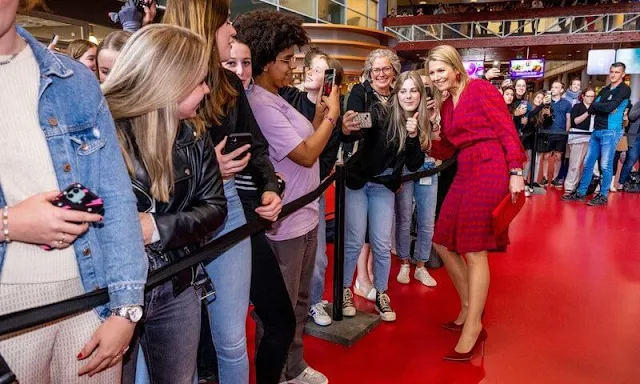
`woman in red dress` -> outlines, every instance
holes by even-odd
[[[440,46],[430,51],[427,61],[429,75],[435,88],[434,97],[441,114],[441,124],[444,135],[453,145],[458,152],[458,170],[450,190],[446,197],[437,221],[433,240],[434,246],[441,257],[460,297],[461,309],[457,319],[442,326],[448,329],[462,332],[455,349],[445,356],[445,360],[466,361],[471,359],[475,346],[483,344],[487,335],[481,322],[489,286],[490,276],[487,256],[488,250],[506,246],[509,240],[506,233],[496,236],[493,232],[492,211],[510,191],[514,196],[524,190],[522,167],[526,157],[512,119],[498,90],[489,81],[469,79],[457,51],[452,46]],[[450,95],[444,101],[442,95],[445,91]]]

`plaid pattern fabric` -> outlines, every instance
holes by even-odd
[[[436,225],[433,242],[444,246],[448,249],[460,253],[475,252],[498,248],[508,244],[508,238],[506,234],[496,238],[493,232],[492,219],[492,212],[508,192],[509,175],[508,168],[522,168],[526,156],[512,119],[500,94],[489,82],[481,80],[471,80],[460,97],[455,113],[451,98],[444,101],[441,111],[443,130],[447,138],[459,152],[458,157],[458,170],[452,185],[445,199]]]
[[[490,140],[498,140],[503,148],[509,169],[514,168],[521,168],[526,160],[526,155],[511,116],[502,97],[496,88],[486,80],[471,80],[463,92],[454,111],[453,103],[451,97],[444,101],[441,111],[442,128],[447,138],[456,149],[467,147],[476,142]]]

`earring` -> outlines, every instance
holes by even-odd
[[[459,71],[456,75],[456,80],[459,81],[461,80],[461,75]]]

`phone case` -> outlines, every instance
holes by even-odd
[[[60,208],[100,214],[104,214],[104,207],[103,200],[80,183],[73,183],[60,193],[52,203],[54,205]],[[49,245],[41,245],[41,248],[48,251],[52,249]]]
[[[57,196],[55,200],[51,203],[61,208],[101,214],[103,213],[103,200],[81,184],[79,183],[74,183],[69,186]]]
[[[360,124],[360,128],[371,128],[372,126],[372,122],[370,113],[358,113],[354,119],[354,120]]]

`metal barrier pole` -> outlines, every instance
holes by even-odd
[[[333,320],[338,321],[343,320],[342,310],[343,300],[344,253],[345,228],[346,172],[343,164],[337,164],[335,168],[336,175],[335,184],[335,214],[334,253],[333,294]]]

